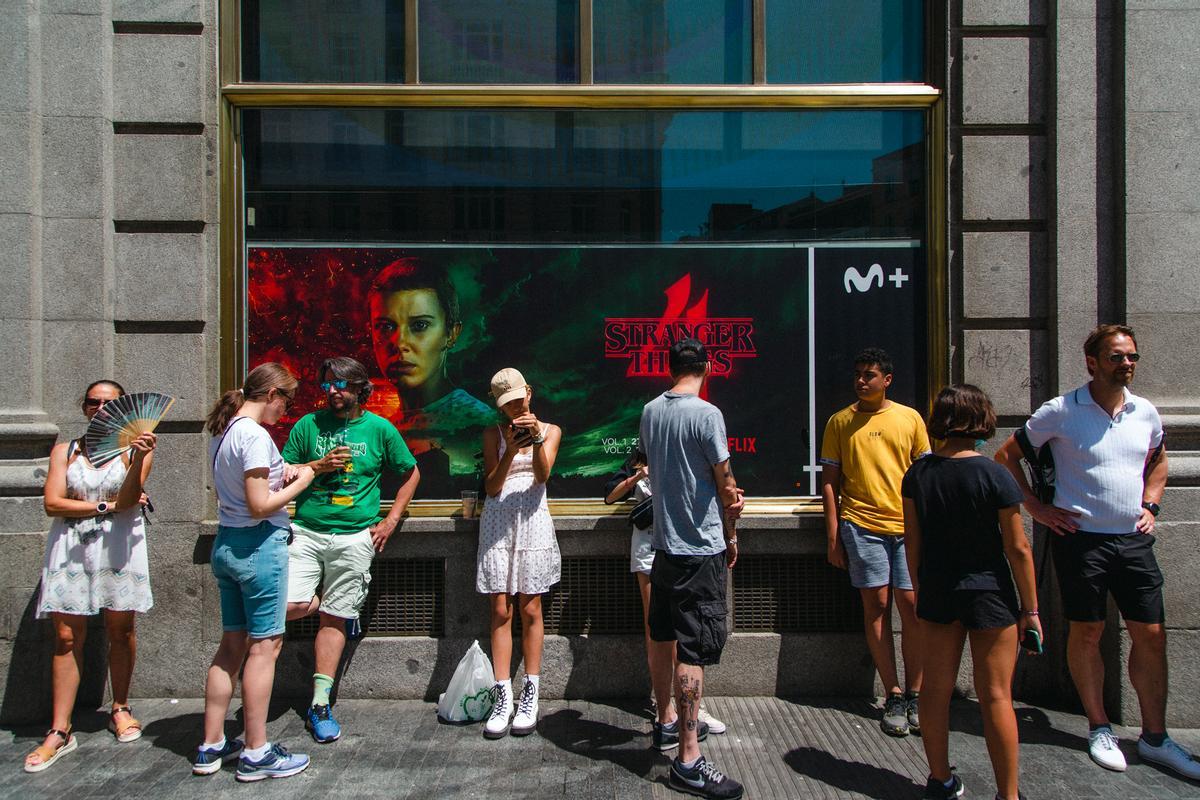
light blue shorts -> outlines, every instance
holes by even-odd
[[[247,631],[252,638],[261,639],[283,634],[285,629],[288,580],[288,546],[289,528],[279,527],[267,520],[255,526],[242,528],[219,526],[211,558],[211,566],[219,588],[223,631]]]
[[[875,588],[890,585],[897,589],[909,590],[913,588],[906,561],[903,536],[874,533],[861,528],[846,520],[840,520],[839,525],[839,535],[846,551],[851,583],[856,588]]]

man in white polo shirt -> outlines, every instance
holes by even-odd
[[[1111,592],[1131,638],[1129,671],[1143,717],[1138,749],[1141,759],[1162,764],[1189,778],[1200,779],[1200,764],[1166,734],[1167,663],[1162,578],[1153,550],[1155,520],[1168,475],[1161,420],[1153,404],[1129,391],[1139,356],[1132,328],[1109,324],[1096,327],[1083,345],[1090,382],[1040,406],[1024,427],[1034,448],[1049,444],[1055,463],[1055,491],[1052,505],[1041,502],[1030,489],[1020,465],[1021,449],[1011,436],[995,457],[1018,479],[1029,515],[1054,533],[1050,541],[1069,629],[1067,651],[1069,668],[1089,721],[1089,754],[1097,764],[1118,772],[1127,768],[1103,706],[1104,667],[1098,646],[1105,626],[1107,596]]]

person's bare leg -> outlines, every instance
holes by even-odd
[[[1096,622],[1082,622],[1070,621],[1068,627],[1067,655],[1069,670],[1091,727],[1110,724],[1104,708],[1103,691],[1105,671],[1099,648],[1105,625],[1104,621]]]
[[[1003,800],[1018,800],[1019,748],[1017,723],[1012,704],[1012,683],[1017,657],[1018,637],[1016,625],[1003,628],[971,631],[969,635],[974,666],[975,686],[983,721],[984,734],[998,789],[997,796]]]
[[[1128,663],[1129,678],[1137,694],[1141,713],[1143,733],[1157,734],[1166,732],[1165,718],[1168,688],[1168,668],[1166,654],[1166,631],[1164,625],[1125,621],[1132,641]]]
[[[524,671],[526,675],[539,675],[543,649],[544,631],[542,612],[541,595],[518,595],[522,624],[522,652],[524,663]]]
[[[867,645],[883,685],[885,694],[901,692],[897,673],[889,602],[890,586],[886,586],[860,589],[863,604],[864,628]]]
[[[893,592],[894,601],[902,621],[901,646],[905,677],[904,682],[906,690],[910,692],[918,692],[922,691],[923,669],[923,624],[917,617],[915,609],[915,594],[914,590],[896,589]]]
[[[129,704],[129,692],[136,656],[135,612],[105,610],[103,614],[109,646],[109,666],[112,695],[114,709]]]
[[[513,608],[511,595],[499,593],[490,595],[490,603],[491,607],[490,624],[491,653],[495,680],[499,682],[511,678],[512,637],[511,629]]]
[[[282,635],[260,639],[250,638],[243,676],[243,688],[242,692],[245,730],[245,746],[249,749],[258,749],[267,743],[266,724],[270,699],[274,681],[276,661],[282,645]]]
[[[651,639],[648,623],[651,585],[648,573],[636,573],[642,601],[645,640],[649,675],[655,700],[657,721],[663,725],[671,724],[676,718],[671,700],[673,688],[675,641],[658,642]]]
[[[241,667],[246,655],[248,640],[246,631],[225,631],[222,636],[219,646],[208,671],[205,690],[204,731],[205,743],[219,743],[224,737],[224,725]]]
[[[681,663],[677,663],[675,671],[676,704],[680,722],[679,728],[680,742],[679,761],[686,763],[690,763],[700,756],[698,741],[699,726],[698,721],[699,707],[703,692],[703,667]]]
[[[320,596],[314,596],[308,601],[287,603],[286,616],[287,621],[290,621],[308,616],[314,613],[319,609],[320,601]]]
[[[70,732],[72,713],[80,684],[87,620],[87,616],[52,613],[51,618],[55,636],[52,660],[52,715],[51,728]],[[43,739],[43,746],[54,749],[62,745],[63,741],[56,734]]]
[[[926,670],[924,687],[919,698],[919,709],[922,725],[922,740],[931,776],[944,783],[951,778],[948,750],[949,708],[958,673],[966,631],[960,623],[945,625],[925,622],[924,659]]]
[[[320,612],[320,622],[314,645],[316,672],[331,677],[335,676],[346,644],[345,619]]]

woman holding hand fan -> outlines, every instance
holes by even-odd
[[[44,510],[54,521],[49,533],[37,615],[52,620],[55,638],[52,666],[53,718],[43,743],[26,757],[24,769],[28,772],[40,772],[77,746],[71,731],[71,715],[79,685],[88,617],[103,612],[109,647],[109,663],[113,700],[109,728],[121,743],[138,739],[143,731],[127,705],[136,649],[134,614],[149,610],[153,602],[150,588],[144,523],[140,503],[143,486],[150,472],[157,438],[149,431],[132,438],[123,452],[105,461],[90,450],[85,436],[53,447],[44,493]],[[117,382],[103,379],[88,386],[81,404],[84,415],[91,421],[105,406],[126,394]]]

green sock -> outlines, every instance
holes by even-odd
[[[334,684],[334,678],[320,673],[315,673],[313,677],[314,687],[312,705],[328,705],[330,702],[330,694]]]

